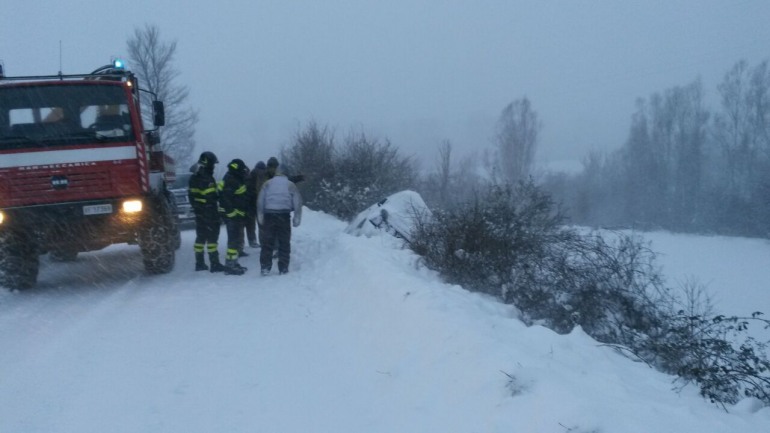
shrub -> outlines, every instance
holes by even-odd
[[[399,154],[398,149],[387,140],[382,142],[368,137],[362,133],[348,135],[343,147],[335,152],[333,157],[334,175],[331,179],[321,179],[320,190],[316,198],[319,209],[345,220],[351,220],[356,214],[385,197],[396,192],[410,188],[415,183],[416,171],[412,159]]]
[[[508,301],[511,296],[509,292],[517,277],[516,272],[548,257],[547,249],[556,238],[571,235],[561,226],[562,216],[554,211],[549,197],[543,194],[530,182],[512,186],[492,186],[485,195],[477,197],[473,202],[448,210],[435,211],[432,219],[418,222],[411,248],[423,258],[428,267],[438,270],[451,282],[462,285],[472,290],[492,294]]]
[[[346,220],[351,219],[359,212],[389,195],[399,191],[412,188],[416,183],[416,167],[412,158],[401,155],[396,147],[389,142],[372,139],[361,133],[349,134],[341,148],[336,147],[333,134],[327,129],[311,123],[305,130],[298,132],[292,145],[281,152],[285,166],[290,167],[293,172],[305,174],[305,181],[299,185],[306,205]]]
[[[770,327],[770,322],[760,318],[761,313],[756,312],[749,317],[689,315],[680,310],[668,322],[668,332],[656,351],[664,359],[668,371],[677,375],[683,383],[695,382],[699,385],[701,395],[716,403],[735,403],[743,396],[756,398],[770,406],[770,362],[767,358],[767,343],[760,342],[751,337],[744,337],[743,343],[737,344],[738,338],[748,330],[750,322],[760,322]]]
[[[320,209],[318,202],[318,196],[321,190],[322,182],[326,179],[331,179],[335,176],[334,159],[335,142],[333,132],[326,127],[320,127],[316,122],[311,122],[304,129],[297,132],[290,146],[281,151],[281,162],[284,169],[290,170],[292,174],[303,174],[306,180],[298,184],[305,204],[315,209]]]
[[[410,246],[427,266],[441,273],[447,281],[494,296],[517,307],[526,323],[541,323],[560,333],[568,332],[578,325],[596,340],[625,350],[663,371],[678,375],[682,382],[697,382],[703,396],[720,403],[733,403],[742,395],[755,397],[770,405],[770,364],[767,359],[767,345],[748,338],[738,346],[728,337],[746,331],[749,321],[758,321],[770,325],[756,313],[749,318],[715,316],[709,319],[710,307],[698,301],[701,288],[690,286],[685,306],[665,284],[655,263],[655,254],[637,237],[620,233],[611,234],[609,240],[596,232],[584,234],[563,226],[563,218],[548,196],[528,181],[514,187],[493,185],[486,194],[463,206],[450,210],[436,211],[431,219],[418,222]]]

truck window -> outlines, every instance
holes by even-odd
[[[128,102],[123,88],[115,85],[48,85],[43,84],[35,86],[0,86],[0,149],[106,143],[131,139],[133,132]]]
[[[11,126],[15,124],[22,123],[49,122],[53,122],[62,120],[63,113],[61,107],[42,107],[33,110],[32,108],[26,108],[12,109],[9,114]]]
[[[81,128],[92,130],[101,136],[115,137],[131,135],[131,130],[130,113],[126,104],[114,104],[110,105],[90,105],[81,108],[80,121]]]
[[[34,123],[33,110],[29,108],[23,108],[21,109],[14,109],[9,112],[10,122],[10,126],[21,123]]]

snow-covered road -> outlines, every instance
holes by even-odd
[[[185,231],[175,270],[169,275],[145,276],[137,247],[117,246],[80,256],[76,263],[44,263],[38,288],[20,293],[0,292],[0,433],[56,432],[512,432],[768,432],[770,412],[747,401],[726,412],[702,400],[693,388],[674,393],[670,378],[620,356],[577,331],[562,337],[540,327],[527,328],[516,319],[514,310],[491,299],[440,282],[433,273],[417,266],[415,257],[389,236],[359,238],[344,234],[345,224],[325,215],[307,210],[303,224],[294,234],[291,273],[259,277],[256,252],[241,262],[251,269],[242,277],[193,271],[193,231]]]

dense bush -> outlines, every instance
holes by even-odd
[[[317,200],[320,209],[346,220],[352,219],[357,213],[393,193],[410,188],[416,183],[416,169],[411,158],[400,155],[397,148],[388,141],[382,141],[371,139],[362,133],[348,135],[343,146],[334,153],[334,166],[336,174],[333,179],[324,179]]]
[[[678,375],[684,382],[693,381],[700,385],[702,395],[716,402],[734,403],[741,394],[758,398],[770,405],[770,372],[765,345],[750,339],[735,347],[733,334],[746,331],[748,320],[722,317],[709,318],[710,310],[692,299],[698,288],[691,290],[688,307],[666,287],[655,264],[655,254],[638,238],[620,233],[604,236],[594,232],[585,234],[563,226],[563,218],[548,196],[530,182],[515,186],[491,186],[487,193],[464,206],[435,212],[431,219],[419,221],[410,245],[428,267],[438,271],[450,282],[491,295],[516,306],[526,323],[540,323],[564,334],[578,326],[598,341],[620,348],[666,372]],[[763,322],[756,313],[750,320]]]
[[[335,139],[333,132],[326,127],[322,127],[313,121],[303,129],[298,131],[293,138],[291,146],[284,148],[281,153],[282,168],[289,171],[293,174],[303,174],[306,180],[298,185],[302,194],[304,203],[311,208],[320,209],[318,202],[318,197],[323,179],[332,179],[335,175],[334,161]]]
[[[349,220],[362,210],[385,197],[399,191],[412,188],[416,183],[417,171],[414,161],[409,157],[402,156],[396,147],[386,140],[382,141],[368,137],[362,133],[352,133],[346,137],[341,147],[336,146],[331,132],[313,123],[297,134],[292,145],[282,151],[282,156],[286,164],[296,172],[305,174],[306,181],[299,185],[305,202],[311,208],[325,212],[345,220]]]
[[[622,340],[620,323],[640,329],[652,328],[650,311],[659,297],[652,294],[665,291],[651,265],[652,254],[632,238],[619,235],[616,244],[609,243],[598,234],[584,235],[563,225],[563,217],[546,194],[530,182],[515,186],[492,186],[487,194],[464,207],[436,212],[433,219],[418,225],[411,248],[422,256],[427,266],[441,272],[449,281],[473,290],[491,294],[518,307],[527,322],[542,322],[559,332],[568,332],[577,324],[596,336],[606,336],[602,339]]]
[[[477,197],[473,202],[447,210],[436,210],[432,219],[420,221],[415,230],[412,249],[422,256],[428,266],[439,271],[450,281],[464,286],[469,289],[507,298],[509,289],[516,279],[515,271],[548,257],[547,249],[553,240],[570,234],[560,226],[563,221],[561,215],[552,211],[553,207],[548,196],[542,194],[530,183],[521,183],[517,187],[503,186],[493,186],[485,195]]]

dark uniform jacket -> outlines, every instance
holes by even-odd
[[[188,197],[195,213],[202,216],[206,216],[217,217],[218,199],[217,185],[212,173],[210,173],[205,168],[201,167],[190,177],[189,184]]]
[[[247,193],[247,188],[243,174],[240,174],[229,170],[224,176],[220,203],[227,218],[244,218],[249,205],[249,197]]]
[[[249,205],[247,211],[250,216],[256,217],[257,207],[257,197],[262,185],[267,179],[267,173],[266,169],[254,168],[250,173],[247,180],[247,192]]]

